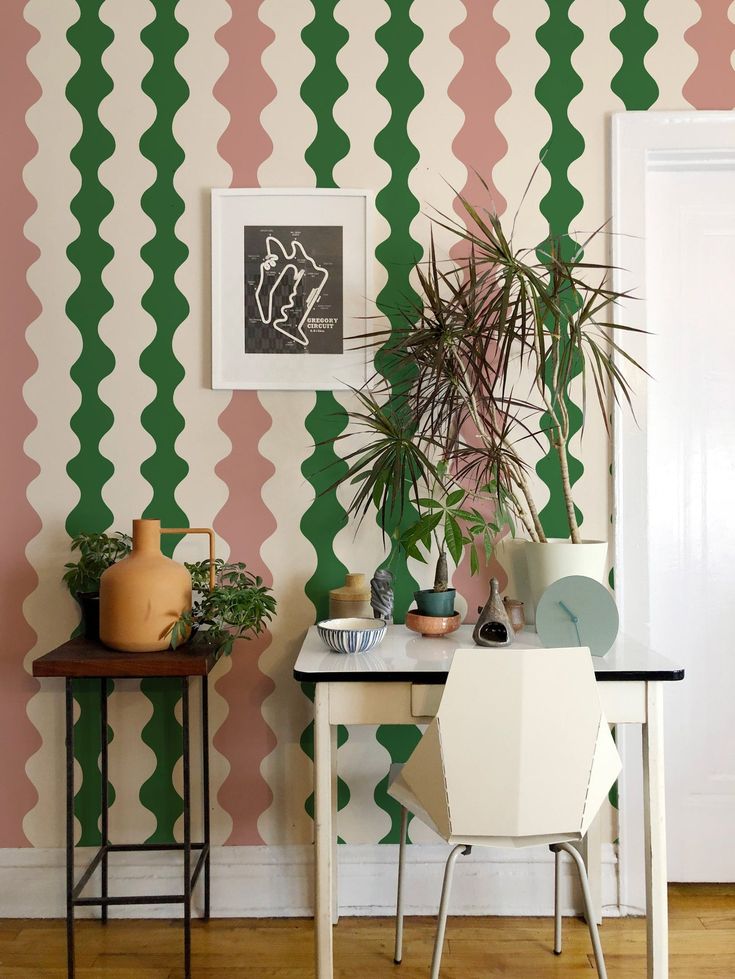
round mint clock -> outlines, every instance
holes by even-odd
[[[548,648],[557,647],[588,646],[593,656],[604,656],[612,646],[618,633],[619,617],[614,598],[604,585],[589,576],[574,575],[557,580],[544,591],[536,609],[536,629],[543,645]]]

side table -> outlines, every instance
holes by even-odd
[[[144,653],[124,653],[111,650],[96,641],[79,638],[67,642],[33,662],[33,676],[65,678],[66,812],[66,898],[68,979],[74,979],[75,969],[74,944],[74,911],[78,906],[101,906],[101,921],[106,922],[108,907],[113,905],[182,904],[184,909],[184,969],[186,979],[191,977],[191,893],[203,871],[204,887],[204,919],[209,917],[210,903],[209,737],[208,724],[208,675],[215,663],[215,656],[210,652],[182,647],[175,651]],[[108,826],[109,800],[107,700],[107,680],[121,679],[166,678],[180,682],[182,702],[183,770],[183,843],[114,844],[110,842]],[[73,679],[99,679],[101,760],[101,845],[80,878],[75,883],[74,854],[74,755]],[[183,893],[162,895],[109,896],[108,891],[108,856],[113,852],[183,851]],[[203,839],[200,843],[191,841],[191,802],[189,685],[191,677],[201,677]],[[98,866],[101,871],[101,893],[99,897],[83,897],[82,893]],[[192,854],[198,851],[198,857],[192,867]]]

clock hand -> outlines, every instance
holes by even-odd
[[[565,603],[560,600],[558,602],[560,607],[564,610],[574,624],[576,635],[577,635],[578,645],[582,645],[578,624],[579,617],[570,610]]]
[[[565,611],[573,623],[578,623],[578,617],[567,607],[565,603],[560,600],[559,599],[558,603],[561,608]]]

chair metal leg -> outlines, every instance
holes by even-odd
[[[404,890],[403,890],[407,833],[408,814],[405,807],[401,807],[401,818],[398,871],[397,901],[396,910],[396,926],[394,960],[394,964],[400,964],[402,960],[403,926],[404,912]]]
[[[559,955],[562,953],[562,923],[561,900],[561,849],[552,847],[554,854],[554,913],[555,917],[554,924],[554,954]]]
[[[582,856],[576,848],[568,843],[559,843],[552,847],[556,853],[557,849],[563,850],[573,858],[579,875],[582,892],[585,914],[589,930],[599,979],[608,979],[594,911],[586,870]]]
[[[454,866],[458,857],[471,853],[471,847],[461,844],[454,847],[449,856],[446,864],[441,898],[436,936],[431,969],[431,979],[438,979],[444,942],[449,901],[453,877]]]

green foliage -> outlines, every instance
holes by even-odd
[[[367,345],[378,347],[387,342],[404,383],[388,391],[378,375],[355,393],[358,407],[349,412],[353,426],[339,438],[358,436],[361,445],[345,456],[349,469],[335,483],[349,482],[357,488],[348,510],[361,520],[372,505],[378,510],[382,526],[409,495],[420,516],[395,542],[417,560],[433,541],[457,560],[469,545],[471,568],[478,570],[477,543],[490,553],[494,534],[512,518],[519,521],[533,540],[545,541],[524,457],[529,439],[541,445],[547,436],[556,450],[571,540],[580,540],[566,456],[571,432],[567,389],[579,373],[583,419],[587,412],[589,391],[608,429],[610,397],[631,406],[631,389],[626,370],[643,370],[618,342],[621,333],[642,331],[613,321],[609,310],[628,295],[606,285],[611,267],[584,261],[584,252],[598,232],[579,243],[567,235],[550,238],[537,258],[535,249],[517,247],[513,241],[514,220],[508,235],[496,213],[480,211],[460,196],[468,225],[442,215],[434,222],[464,242],[469,256],[458,266],[448,267],[436,254],[432,239],[427,261],[415,268],[422,295],[393,312],[390,329],[372,333]],[[478,500],[489,495],[495,500],[495,519],[487,521],[477,510]]]
[[[250,573],[243,562],[227,563],[218,558],[215,563],[215,587],[210,589],[210,560],[205,560],[185,565],[191,574],[195,597],[192,610],[183,614],[170,628],[171,646],[175,649],[190,638],[195,643],[208,645],[216,651],[217,656],[231,654],[236,639],[247,639],[259,634],[264,630],[276,611],[276,599],[260,577]]]
[[[71,551],[79,551],[79,561],[66,563],[63,579],[72,594],[99,592],[101,574],[109,567],[126,556],[131,552],[132,544],[130,536],[120,532],[114,532],[111,536],[104,533],[80,533],[71,540]]]

